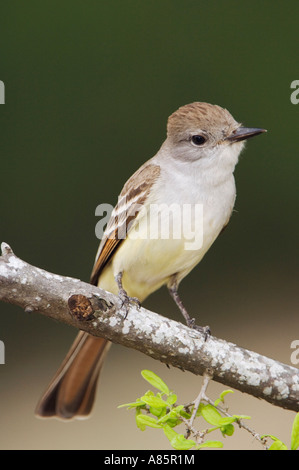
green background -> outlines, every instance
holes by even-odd
[[[290,364],[290,342],[298,338],[298,187],[299,107],[290,102],[291,82],[299,78],[298,61],[299,39],[298,31],[299,3],[294,0],[279,2],[254,0],[250,2],[185,0],[139,1],[135,0],[85,1],[10,1],[1,6],[0,33],[0,78],[5,84],[5,105],[0,106],[1,164],[1,202],[0,241],[6,241],[22,259],[52,272],[88,280],[98,244],[94,231],[96,206],[102,202],[114,204],[126,179],[145,161],[156,153],[165,137],[167,117],[180,106],[195,101],[205,101],[228,108],[235,118],[249,127],[265,127],[269,133],[249,141],[236,169],[237,201],[230,225],[201,263],[181,285],[180,292],[188,308],[201,324],[210,324],[213,334]],[[6,346],[6,364],[0,367],[0,448],[103,448],[168,448],[167,440],[156,430],[138,431],[135,427],[133,413],[115,409],[118,404],[132,401],[148,388],[139,375],[141,368],[149,368],[162,375],[169,386],[178,391],[182,402],[190,402],[197,394],[202,380],[180,371],[172,370],[135,352],[116,346],[111,350],[101,378],[101,388],[92,418],[84,422],[63,423],[35,419],[35,404],[72,341],[75,330],[6,304],[0,304],[0,338]],[[288,442],[293,414],[244,395],[229,398],[231,412],[253,415],[251,426],[258,432],[278,435]],[[181,319],[166,291],[162,289],[145,302],[147,307],[175,319]],[[225,448],[255,448],[252,438],[244,433],[238,438],[225,439]],[[210,388],[212,397],[224,388],[215,384]]]

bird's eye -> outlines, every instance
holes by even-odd
[[[191,137],[191,141],[194,145],[199,146],[203,145],[206,141],[206,138],[204,136],[200,135],[194,135]]]

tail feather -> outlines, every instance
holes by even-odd
[[[80,418],[86,417],[90,414],[94,399],[98,378],[106,355],[111,345],[110,341],[92,336],[84,332],[79,332],[67,355],[49,385],[46,391],[39,401],[36,410],[36,415],[42,417],[55,417],[63,419]]]

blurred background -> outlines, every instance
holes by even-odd
[[[95,238],[95,207],[102,202],[114,204],[125,181],[141,164],[156,153],[165,137],[167,117],[180,106],[195,101],[205,101],[228,108],[235,118],[247,126],[267,128],[269,133],[249,141],[236,169],[237,199],[234,214],[228,227],[200,264],[181,284],[180,293],[188,309],[202,325],[209,324],[213,334],[290,365],[291,342],[299,338],[298,305],[298,187],[299,107],[290,103],[291,81],[299,79],[298,52],[299,45],[298,26],[299,4],[294,0],[282,3],[268,0],[245,2],[230,1],[175,0],[149,1],[125,0],[72,2],[68,0],[20,1],[10,0],[1,6],[0,33],[1,46],[0,78],[5,84],[5,105],[0,106],[1,164],[1,206],[0,239],[10,244],[17,255],[28,262],[52,272],[88,281],[99,241]],[[25,314],[21,309],[2,303],[0,307],[0,339],[5,342],[7,364],[0,366],[0,449],[170,449],[167,438],[157,429],[137,430],[133,413],[116,407],[120,404],[133,401],[149,388],[139,374],[145,367],[161,375],[170,387],[175,389],[181,403],[188,403],[198,395],[202,379],[165,366],[137,352],[118,346],[112,348],[102,373],[94,412],[89,420],[66,423],[34,417],[35,405],[68,349],[76,333],[74,329],[35,314]],[[250,425],[256,432],[276,434],[289,445],[293,413],[237,392],[227,398],[231,413],[251,415]],[[164,287],[145,302],[147,308],[180,321],[181,317]],[[251,436],[242,430],[224,441],[226,449],[260,449]],[[216,399],[225,386],[213,383],[208,390],[210,397]]]

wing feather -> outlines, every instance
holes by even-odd
[[[150,194],[151,189],[160,174],[160,167],[155,164],[147,162],[138,170],[131,177],[124,186],[118,198],[118,202],[113,210],[100,244],[95,263],[92,271],[90,280],[91,284],[97,285],[99,276],[101,272],[125,238],[128,230],[132,228],[139,212]]]

